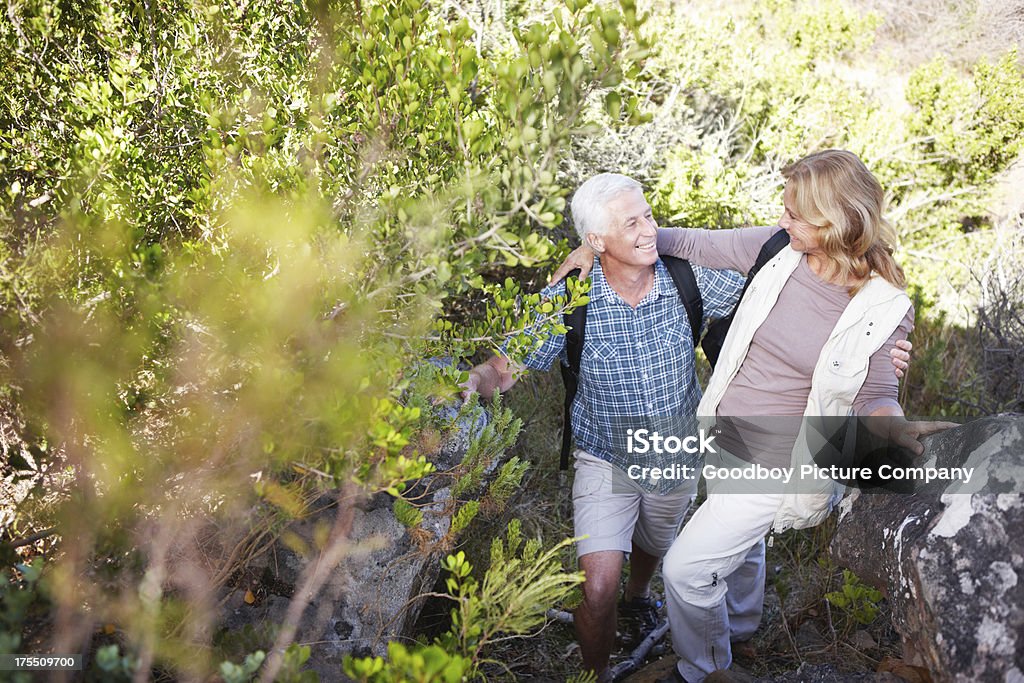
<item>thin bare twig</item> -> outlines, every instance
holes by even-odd
[[[801,666],[804,661],[790,628],[785,613],[785,606],[780,597],[780,609],[779,611],[785,633]]]
[[[16,540],[10,543],[12,548],[17,548],[32,544],[55,534],[56,534],[57,530],[56,526],[30,535],[24,538]]]

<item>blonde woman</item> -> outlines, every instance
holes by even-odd
[[[812,418],[850,415],[886,417],[890,438],[920,453],[919,437],[951,424],[907,422],[897,401],[898,380],[890,367],[889,351],[913,329],[913,311],[901,269],[892,257],[893,230],[883,215],[883,188],[856,155],[844,150],[826,150],[809,156],[785,168],[784,212],[777,226],[731,230],[659,229],[658,252],[684,258],[702,266],[748,272],[764,243],[780,229],[788,234],[790,243],[758,272],[740,303],[712,377],[697,410],[698,416],[719,420],[719,446],[737,461],[771,470],[799,472],[818,449]],[[665,558],[663,567],[673,644],[680,660],[670,680],[696,682],[732,663],[731,644],[750,639],[760,622],[765,584],[765,536],[768,532],[817,525],[827,516],[841,488],[827,478],[802,480],[797,476],[784,486],[771,479],[732,487],[709,485],[709,497],[685,526]]]

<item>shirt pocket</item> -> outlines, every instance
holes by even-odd
[[[692,334],[688,323],[667,325],[656,330],[652,339],[640,350],[648,355],[648,365],[651,369],[647,381],[655,381],[683,387],[686,371],[693,366]]]
[[[581,380],[589,382],[600,387],[612,387],[619,386],[627,380],[623,374],[627,369],[628,359],[625,358],[626,353],[615,344],[604,340],[586,344],[581,359]]]

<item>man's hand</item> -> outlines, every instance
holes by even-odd
[[[497,355],[471,369],[468,378],[461,386],[463,387],[462,396],[463,400],[468,400],[470,394],[477,393],[485,399],[490,399],[496,391],[503,394],[516,383],[518,376],[525,370],[522,366],[513,364],[503,356]]]
[[[572,271],[576,269],[580,270],[579,280],[583,281],[588,277],[593,265],[594,252],[589,246],[582,245],[571,252],[551,277],[549,284],[553,284],[563,279]]]
[[[464,388],[461,394],[463,401],[469,400],[470,395],[474,393],[478,393],[479,379],[480,377],[478,373],[473,371],[477,368],[472,368],[468,374],[467,380],[460,385]]]
[[[908,340],[897,340],[894,348],[890,351],[891,361],[894,368],[894,372],[897,378],[902,378],[909,366],[909,362],[911,357],[912,343]]]

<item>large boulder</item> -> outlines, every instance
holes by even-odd
[[[312,508],[320,511],[291,524],[271,549],[246,565],[223,598],[222,626],[225,633],[241,633],[249,625],[259,633],[271,633],[274,627],[284,623],[292,601],[306,600],[294,641],[312,644],[307,667],[317,672],[321,681],[348,680],[341,674],[344,655],[385,655],[389,640],[408,641],[428,593],[438,579],[441,559],[448,548],[453,505],[448,504],[451,497],[451,476],[439,474],[422,478],[408,494],[423,514],[422,522],[411,529],[395,518],[393,498],[384,492],[354,503],[350,500],[338,502],[326,496]],[[313,596],[297,596],[305,568],[321,560],[317,550],[331,529],[336,527],[340,506],[345,506],[348,545],[344,557]],[[430,458],[440,474],[459,464],[476,434],[488,424],[488,415],[480,408],[464,419]],[[501,463],[501,457],[487,464],[486,473],[493,473]],[[450,408],[448,418],[458,413]]]
[[[1004,415],[977,420],[926,439],[925,464],[940,467],[976,467],[970,483],[939,481],[917,486],[912,493],[877,493],[857,490],[843,502],[839,524],[831,549],[838,563],[853,570],[862,580],[884,591],[891,603],[895,626],[903,638],[905,660],[929,668],[935,681],[1024,681],[1024,483],[1024,415]]]

